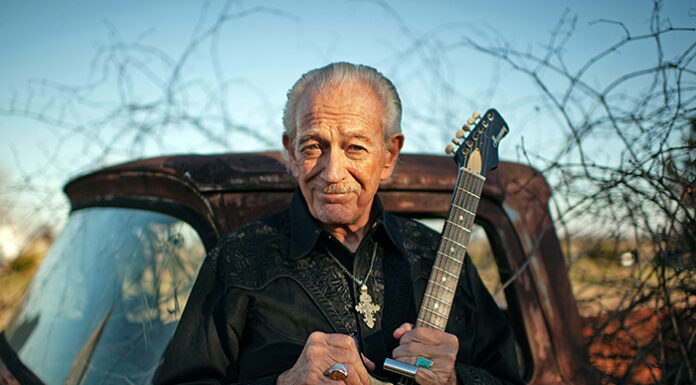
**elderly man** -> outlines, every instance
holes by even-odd
[[[438,243],[438,235],[420,224],[385,213],[376,195],[380,182],[391,177],[405,138],[400,132],[401,104],[393,84],[373,68],[345,63],[335,63],[306,73],[290,90],[285,110],[283,144],[287,152],[288,165],[299,185],[288,210],[248,223],[225,236],[204,262],[179,325],[156,374],[155,383],[220,383],[311,384],[344,382],[349,385],[369,385],[372,378],[394,382],[397,378],[381,367],[387,356],[414,365],[419,358],[432,364],[415,372],[417,384],[520,383],[514,343],[508,323],[482,284],[468,257],[462,272],[447,331],[413,327]],[[331,368],[340,376],[328,376]]]

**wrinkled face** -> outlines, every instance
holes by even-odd
[[[362,83],[352,83],[335,86],[324,92],[308,90],[297,105],[296,116],[297,130],[294,140],[284,135],[283,142],[289,156],[290,168],[297,180],[312,215],[325,225],[357,227],[364,226],[369,219],[370,209],[380,181],[390,177],[403,142],[402,134],[394,134],[385,145],[382,128],[382,117],[385,109],[383,104],[369,85]]]

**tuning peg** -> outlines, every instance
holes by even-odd
[[[454,150],[454,146],[453,144],[449,144],[445,149],[445,153],[447,154],[451,154]]]
[[[458,145],[460,144],[459,139],[458,141],[455,137],[454,139],[453,137],[452,142],[454,145]]]
[[[455,135],[455,137],[460,139],[463,138],[466,133],[466,131],[462,129],[463,130],[458,130]]]
[[[467,124],[472,125],[473,125],[480,116],[480,112],[479,111],[475,111],[472,115],[467,121]]]
[[[462,130],[466,132],[470,130],[471,128],[469,124],[464,124],[461,129]]]

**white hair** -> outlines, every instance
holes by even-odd
[[[385,112],[382,118],[382,127],[385,144],[393,134],[401,132],[401,121],[402,111],[401,102],[395,87],[392,82],[374,68],[364,65],[360,65],[344,62],[336,62],[310,71],[302,75],[288,92],[283,114],[283,122],[285,133],[293,142],[297,131],[296,109],[298,103],[306,92],[311,89],[316,89],[320,92],[338,84],[348,84],[358,81],[363,81],[370,85],[384,104]]]

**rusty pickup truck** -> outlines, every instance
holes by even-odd
[[[251,219],[286,207],[297,184],[287,172],[277,152],[237,154],[168,156],[129,162],[74,178],[64,188],[72,206],[69,220],[37,272],[18,311],[0,337],[0,384],[34,383],[93,384],[149,384],[160,358],[174,331],[204,256],[224,234]],[[516,338],[521,374],[527,384],[595,384],[601,381],[590,364],[581,332],[582,324],[571,289],[566,266],[548,208],[550,190],[542,175],[528,166],[503,161],[487,178],[477,212],[478,240],[485,244],[479,256],[473,247],[469,250],[477,265],[492,265],[494,283],[489,286],[511,323]],[[387,211],[417,219],[434,226],[446,216],[458,169],[450,157],[402,154],[394,176],[381,185],[379,195]],[[478,266],[483,275],[490,276],[485,266]]]

